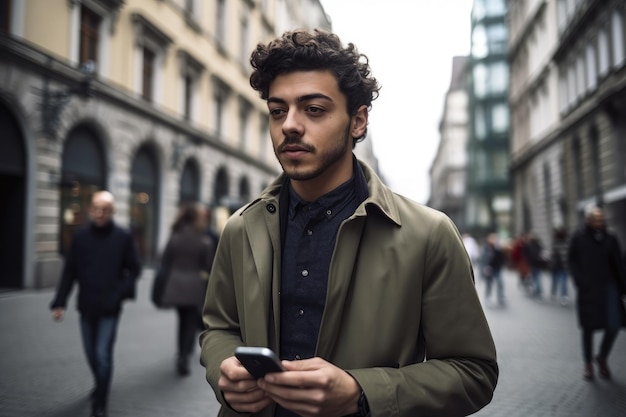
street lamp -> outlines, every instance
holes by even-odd
[[[42,121],[42,129],[45,135],[52,139],[56,139],[57,133],[60,123],[63,111],[73,96],[84,98],[94,97],[93,80],[95,76],[96,68],[96,63],[90,60],[81,65],[79,69],[81,74],[81,78],[75,81],[66,89],[51,91],[49,84],[50,77],[48,72],[44,80],[44,87],[41,91],[42,100],[40,106]],[[52,58],[48,59],[48,67],[52,66]]]

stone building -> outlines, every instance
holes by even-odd
[[[455,56],[452,61],[451,81],[445,96],[443,112],[439,126],[440,139],[438,147],[430,169],[430,197],[427,205],[447,214],[461,231],[465,231],[465,221],[464,217],[467,153],[468,98],[465,84],[467,75],[467,66],[468,56]]]
[[[240,206],[262,190],[281,169],[275,160],[268,135],[266,106],[249,86],[249,53],[258,41],[267,40],[290,28],[301,27],[330,29],[330,22],[318,0],[291,1],[281,0],[0,0],[0,163],[0,231],[0,287],[36,288],[54,285],[58,279],[63,256],[75,228],[85,221],[87,204],[94,189],[110,189],[117,198],[116,220],[131,230],[146,266],[154,262],[166,241],[177,206],[181,201],[197,201],[229,211]]]
[[[511,32],[518,32],[522,41],[510,43],[513,58],[512,78],[520,84],[519,91],[527,90],[531,100],[526,111],[528,120],[523,124],[523,111],[514,122],[514,139],[513,167],[516,189],[516,224],[519,229],[534,229],[545,236],[546,243],[551,243],[551,229],[562,224],[570,233],[581,224],[583,209],[589,204],[599,204],[605,207],[608,225],[618,234],[622,244],[626,244],[626,121],[623,115],[626,108],[626,34],[624,23],[626,16],[626,2],[622,0],[554,0],[534,1],[511,1]],[[535,64],[527,66],[537,73],[526,75],[527,80],[519,76],[524,59],[534,59],[531,51],[535,51]],[[521,99],[512,96],[512,102],[521,103]],[[528,58],[523,57],[525,48],[528,52]],[[522,92],[516,97],[524,97]]]
[[[563,183],[562,163],[563,159],[562,147],[557,138],[560,120],[558,101],[558,70],[551,59],[558,45],[558,34],[556,24],[556,2],[541,0],[510,1],[509,14],[509,53],[511,77],[509,98],[511,111],[511,171],[514,193],[514,233],[533,232],[546,245],[551,244],[553,228],[563,226],[565,221],[564,205],[565,191]]]
[[[471,19],[471,50],[469,62],[468,93],[469,122],[465,220],[466,231],[480,238],[494,231],[504,238],[510,236],[512,204],[509,168],[509,146],[510,116],[508,103],[509,71],[507,51],[508,32],[506,24],[507,16],[507,0],[474,0]]]

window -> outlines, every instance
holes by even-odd
[[[568,87],[567,85],[568,95],[568,107],[573,106],[577,98],[576,81],[576,68],[572,63],[568,67],[567,81]]]
[[[98,59],[99,32],[102,19],[100,16],[83,5],[81,9],[80,44],[79,49],[79,64],[83,65],[90,62],[97,63]]]
[[[495,93],[503,93],[507,91],[509,78],[508,65],[504,62],[494,62],[489,67],[489,73],[488,78],[491,85],[490,92]]]
[[[197,96],[196,92],[200,77],[200,76],[204,70],[204,65],[196,59],[189,53],[182,49],[179,49],[177,53],[180,69],[181,79],[181,102],[180,111],[184,119],[190,121],[195,120],[195,111]]]
[[[492,128],[495,133],[505,133],[509,128],[509,110],[507,105],[503,103],[499,103],[494,105],[492,109]]]
[[[489,47],[489,54],[500,53],[505,53],[507,50],[507,37],[508,35],[506,26],[503,24],[492,24],[487,27],[487,35]]]
[[[582,153],[580,140],[576,137],[573,142],[573,157],[574,167],[573,167],[576,198],[578,200],[582,199],[584,191],[583,184],[583,179],[582,170],[583,166],[582,161]]]
[[[506,13],[506,9],[505,0],[485,0],[485,8],[487,16],[502,16]]]
[[[566,0],[558,0],[557,10],[558,18],[558,27],[560,32],[564,32],[567,22],[567,9]]]
[[[488,77],[486,65],[482,64],[476,64],[473,70],[473,75],[474,93],[476,97],[481,98],[486,96],[487,92],[487,81]]]
[[[213,120],[215,133],[220,140],[224,140],[225,135],[224,128],[224,119],[226,111],[227,101],[231,91],[227,84],[218,78],[214,76],[213,81],[214,94],[213,95],[214,105],[213,107],[214,111]]]
[[[149,48],[145,47],[143,49],[142,72],[142,87],[141,94],[142,98],[147,101],[152,102],[154,98],[154,89],[155,67],[155,54]]]
[[[601,29],[598,35],[598,73],[600,77],[604,76],[608,73],[610,64],[609,59],[609,44],[608,37],[607,33],[605,29]]]
[[[184,8],[186,13],[193,15],[195,11],[195,0],[185,0]]]
[[[473,30],[472,35],[472,56],[476,58],[482,58],[486,57],[488,53],[487,36],[484,25],[476,25]]]
[[[619,10],[613,11],[612,19],[613,63],[614,67],[619,67],[623,65],[625,60],[624,45],[624,37],[623,18]]]
[[[241,64],[244,71],[247,70],[248,64],[248,58],[250,53],[249,36],[250,38],[249,30],[249,26],[248,19],[249,11],[247,6],[245,6],[243,13],[241,17],[240,26],[240,48]]]
[[[81,70],[97,73],[104,76],[108,75],[111,60],[110,47],[111,39],[115,32],[120,13],[124,0],[75,0],[68,1],[70,14],[69,19],[71,25],[69,35],[69,56],[71,61],[79,66]],[[18,0],[12,0],[13,5],[25,3]]]
[[[226,23],[226,9],[225,0],[217,0],[217,8],[215,25],[216,31],[215,36],[219,47],[225,48],[226,34],[225,21]]]
[[[240,136],[239,141],[241,149],[245,149],[249,145],[248,142],[249,116],[252,107],[251,104],[241,97],[239,100],[239,124]]]
[[[162,89],[161,77],[163,64],[167,53],[167,49],[172,42],[171,38],[143,16],[134,12],[131,16],[135,38],[135,59],[137,71],[135,74],[135,90],[141,97],[150,102],[159,103]]]
[[[478,140],[484,140],[486,137],[486,127],[485,114],[484,110],[482,106],[476,106],[474,114],[474,129],[475,135]]]
[[[595,90],[597,84],[596,61],[596,51],[594,42],[590,42],[587,46],[586,51],[586,57],[587,69],[586,73],[587,77],[587,82],[586,86],[588,91]]]
[[[598,201],[602,201],[602,182],[600,166],[600,143],[599,136],[597,128],[594,125],[590,130],[590,137],[589,141],[590,147],[590,166],[592,167],[594,191]]]
[[[568,81],[567,77],[568,71],[561,71],[559,75],[559,88],[560,110],[561,112],[565,112],[568,107]]]
[[[11,28],[11,6],[12,0],[0,0],[0,32],[9,33]]]
[[[584,94],[585,90],[585,59],[583,53],[580,53],[576,61],[576,84],[577,98],[581,98]]]

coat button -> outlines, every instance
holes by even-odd
[[[275,213],[276,211],[276,206],[273,204],[271,203],[267,205],[266,208],[269,213]]]

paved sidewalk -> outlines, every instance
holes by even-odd
[[[574,302],[565,307],[549,296],[550,282],[548,274],[543,275],[543,298],[539,300],[529,297],[518,285],[517,275],[508,270],[505,274],[505,292],[508,299],[507,308],[486,307],[485,311],[497,346],[500,378],[491,404],[473,415],[479,417],[613,417],[626,416],[626,335],[624,331],[620,332],[609,360],[609,364],[613,372],[613,381],[607,381],[596,376],[595,382],[586,382],[582,377],[583,370],[580,338]],[[478,279],[477,288],[483,301],[484,283]],[[599,331],[595,337],[595,353],[599,347],[601,336]],[[570,299],[575,300],[575,290],[570,288]]]
[[[518,288],[515,274],[507,273],[505,277],[508,304],[506,308],[489,307],[485,309],[497,345],[501,375],[492,403],[473,416],[480,417],[609,417],[626,416],[626,333],[619,334],[610,361],[615,379],[610,382],[598,378],[595,382],[583,381],[579,338],[574,305],[564,307],[547,299],[540,301],[528,297]],[[0,293],[0,417],[80,417],[89,415],[89,394],[92,388],[92,380],[82,352],[78,325],[78,316],[72,303],[63,323],[52,322],[48,306],[53,294],[53,290],[27,291]],[[137,301],[126,304],[120,325],[116,348],[114,378],[109,409],[109,417],[212,417],[217,415],[218,407],[211,389],[204,379],[204,369],[199,365],[193,367],[191,376],[181,379],[174,369],[176,320],[175,312],[157,310],[150,304],[149,295],[152,273],[148,269],[140,282]],[[482,297],[483,282],[477,281],[477,289]],[[543,289],[550,286],[546,275]]]
[[[82,350],[77,313],[73,297],[70,302],[64,321],[57,323],[52,320],[48,306],[53,296],[53,290],[27,291],[0,294],[0,331],[3,336],[0,340],[0,417],[88,417],[90,412],[89,395],[93,387],[92,379]],[[219,408],[212,390],[204,378],[204,368],[199,365],[199,355],[197,349],[191,375],[187,377],[179,377],[175,371],[176,319],[174,310],[156,310],[148,300],[153,271],[147,270],[139,283],[137,301],[126,303],[119,327],[115,352],[114,374],[109,409],[109,417],[193,417],[216,416]]]

